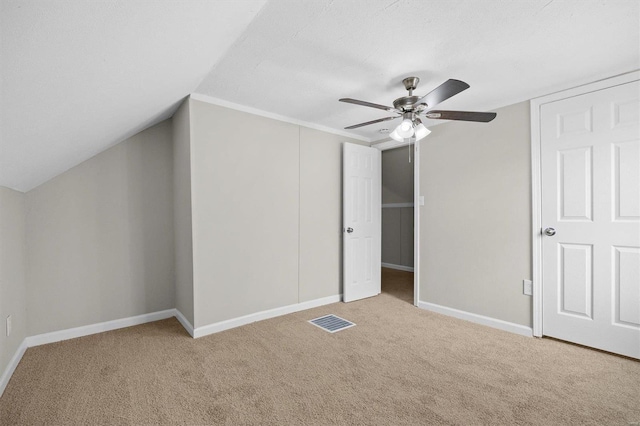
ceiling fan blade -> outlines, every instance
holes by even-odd
[[[462,81],[453,79],[450,79],[445,82],[418,100],[414,105],[425,104],[430,108],[431,108],[438,104],[463,91],[470,87],[468,84]]]
[[[478,112],[456,111],[450,111],[432,110],[425,113],[425,117],[432,119],[455,120],[467,121],[480,122],[489,122],[493,120],[498,114],[491,112]]]
[[[353,129],[377,123],[395,119],[399,117],[400,116],[397,116],[393,117],[388,117],[375,120],[358,124],[347,127],[344,128],[346,129]]]
[[[389,111],[394,111],[396,110],[392,107],[382,105],[368,102],[354,99],[350,98],[342,98],[338,101],[343,102],[350,103],[358,105],[370,107],[384,110]]]

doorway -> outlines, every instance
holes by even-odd
[[[411,206],[413,213],[413,266],[407,266],[414,271],[396,268],[395,271],[410,273],[403,275],[405,281],[413,282],[413,306],[419,306],[420,248],[420,209],[413,206],[424,206],[424,197],[419,195],[420,188],[419,143],[408,140],[399,143],[393,140],[377,142],[370,147],[344,142],[343,147],[343,276],[343,302],[349,302],[378,295],[381,291],[381,269],[382,256],[381,252],[382,180],[382,152],[395,148],[405,147],[407,164],[412,164],[413,176],[413,202]],[[411,293],[407,291],[404,297],[411,297]]]
[[[382,292],[408,303],[414,303],[414,179],[414,167],[415,161],[414,144],[383,150],[381,154],[381,281],[381,288]]]

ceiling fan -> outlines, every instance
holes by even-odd
[[[396,115],[345,127],[345,129],[353,129],[402,117],[403,120],[389,136],[398,141],[413,137],[418,141],[426,136],[431,132],[423,125],[420,117],[431,119],[454,120],[481,122],[491,122],[498,114],[491,112],[479,112],[432,110],[436,105],[465,90],[470,87],[466,82],[453,79],[448,80],[424,96],[414,96],[413,92],[416,88],[420,80],[418,77],[408,77],[402,80],[408,95],[395,100],[392,107],[349,98],[343,98],[338,101],[385,110]]]

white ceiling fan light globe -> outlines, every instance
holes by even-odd
[[[398,142],[403,142],[404,140],[398,133],[396,127],[393,132],[389,134],[390,138],[391,138]]]
[[[399,134],[398,135],[404,138],[410,138],[414,133],[413,124],[411,120],[409,119],[404,119],[396,129],[395,131]]]
[[[422,139],[431,133],[429,129],[424,126],[425,125],[421,123],[416,126],[415,131],[415,135],[416,141]]]
[[[411,120],[409,119],[404,119],[400,124],[399,126],[402,131],[409,131],[413,126],[413,124]]]

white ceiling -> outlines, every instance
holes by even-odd
[[[449,0],[388,0],[292,1],[269,1],[240,38],[199,86],[196,92],[336,129],[390,115],[384,111],[337,102],[339,98],[348,97],[389,105],[397,98],[407,94],[400,80],[411,75],[422,78],[416,94],[424,95],[450,77],[470,83],[471,88],[441,104],[441,109],[490,110],[556,91],[640,68],[640,2],[636,0]],[[376,140],[384,137],[377,130],[394,126],[393,121],[356,129],[354,133]]]
[[[640,68],[640,3],[636,0],[340,0],[306,0],[207,1],[77,0],[62,1],[2,0],[0,5],[1,45],[0,185],[26,191],[158,121],[170,116],[182,98],[195,92],[225,101],[335,129],[385,116],[384,111],[336,102],[339,97],[350,97],[388,105],[405,93],[400,80],[412,74],[422,79],[416,94],[424,94],[450,77],[466,81],[472,88],[441,104],[442,109],[488,110]],[[374,140],[381,139],[380,128],[394,126],[388,122],[355,130],[352,134]],[[484,124],[462,123],[473,127]]]

